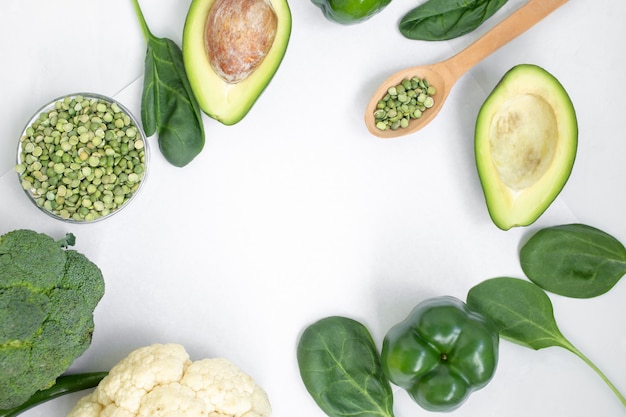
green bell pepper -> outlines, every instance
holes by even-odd
[[[462,301],[450,296],[431,298],[418,304],[406,319],[390,329],[384,338],[381,356],[383,371],[392,383],[406,390],[419,405],[428,411],[450,411],[460,406],[472,392],[483,387],[492,379],[497,365],[499,342],[499,335],[494,325],[485,317],[470,310]]]
[[[391,2],[391,0],[311,0],[313,4],[319,7],[327,19],[342,24],[346,25],[358,23],[367,20],[379,12]]]

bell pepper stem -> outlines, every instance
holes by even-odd
[[[92,372],[77,374],[60,376],[52,386],[46,389],[38,391],[34,394],[24,403],[16,407],[9,409],[0,409],[0,417],[14,417],[38,405],[66,394],[72,393],[95,387],[109,373],[105,372]]]

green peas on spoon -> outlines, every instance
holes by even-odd
[[[411,67],[397,72],[384,81],[374,93],[366,108],[365,115],[365,123],[370,133],[381,138],[394,138],[416,132],[432,121],[439,112],[456,81],[472,67],[498,49],[529,29],[569,0],[530,0],[464,50],[446,60],[435,64]],[[375,115],[378,109],[379,102],[384,98],[390,87],[400,85],[404,79],[411,79],[415,77],[428,81],[429,85],[435,88],[436,92],[433,97],[434,103],[417,118],[410,119],[405,127],[392,129],[379,123]]]

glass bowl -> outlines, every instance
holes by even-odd
[[[18,145],[16,171],[23,189],[32,202],[45,213],[57,219],[73,223],[88,223],[105,219],[117,213],[134,199],[146,180],[149,156],[149,150],[146,136],[136,118],[119,102],[109,97],[91,93],[77,93],[60,97],[41,107],[28,122],[22,132]]]

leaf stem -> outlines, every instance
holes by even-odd
[[[135,10],[135,12],[139,21],[142,32],[146,41],[147,41],[152,37],[152,33],[150,31],[146,21],[139,5],[138,0],[132,0],[133,5]]]
[[[624,407],[626,407],[626,399],[617,388],[599,368],[588,358],[580,351],[574,346],[569,342],[563,345],[566,349],[573,353],[581,359],[597,373],[600,377],[609,387],[618,398]]]

